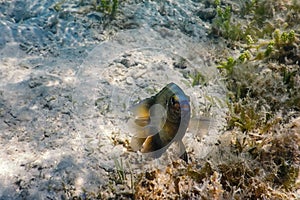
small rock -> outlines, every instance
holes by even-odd
[[[202,20],[207,21],[211,21],[216,15],[216,10],[213,8],[207,8],[199,10],[197,14]]]
[[[44,84],[40,81],[42,80],[37,79],[39,78],[34,77],[30,79],[28,85],[30,88],[34,88],[42,85]]]
[[[89,19],[100,22],[101,21],[103,20],[104,16],[102,13],[98,12],[90,12],[92,13],[88,13],[87,16]]]
[[[133,85],[135,82],[133,78],[131,77],[127,77],[126,79],[126,83],[129,85]]]
[[[19,1],[15,1],[14,4],[13,8],[10,13],[10,17],[14,19],[16,23],[17,23],[23,20],[23,21],[31,17],[31,13],[28,5],[26,1],[25,1],[17,0]]]
[[[136,81],[136,85],[140,87],[140,88],[144,88],[148,86],[148,85],[147,81],[146,83],[144,79],[140,78],[139,77]]]
[[[126,58],[123,59],[119,62],[122,64],[127,68],[134,66],[138,65],[137,64],[137,63]]]

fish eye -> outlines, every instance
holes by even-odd
[[[176,102],[175,96],[172,96],[171,99],[171,104],[174,105],[175,105],[177,101]]]
[[[177,96],[175,95],[171,97],[170,102],[172,106],[179,106],[179,102]]]

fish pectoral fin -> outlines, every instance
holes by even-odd
[[[134,126],[129,129],[132,134],[133,137],[142,138],[146,138],[150,136],[152,136],[158,133],[160,129],[158,127],[149,125],[143,127],[132,125]]]
[[[154,102],[153,98],[147,98],[143,100],[137,104],[132,106],[129,110],[129,111],[133,113],[133,115],[137,117],[138,118],[148,118],[150,117],[150,113],[149,111],[150,107],[154,104]]]
[[[152,125],[148,125],[144,127],[143,128],[143,134],[146,136],[152,136],[158,134],[161,129],[159,128],[161,127],[157,127]]]
[[[138,117],[137,119],[136,117],[134,121],[137,126],[139,126],[143,127],[149,124],[150,122],[150,118],[148,117]]]

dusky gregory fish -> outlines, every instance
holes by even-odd
[[[133,114],[135,116],[133,124],[135,132],[134,136],[132,137],[131,144],[132,149],[136,151],[140,151],[143,153],[147,153],[153,157],[156,158],[160,157],[174,141],[178,144],[178,152],[181,158],[187,162],[188,158],[182,139],[184,136],[188,126],[190,119],[191,112],[189,98],[178,85],[174,83],[170,83],[163,88],[160,92],[153,96],[145,99],[133,106],[130,110]]]

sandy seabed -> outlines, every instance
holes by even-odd
[[[207,127],[198,126],[187,131],[184,141],[191,160],[196,161],[203,158],[212,151],[224,125],[226,109],[224,102],[226,89],[215,67],[215,59],[219,57],[222,47],[215,39],[209,38],[210,20],[214,15],[211,7],[196,1],[167,1],[163,4],[159,1],[122,1],[115,20],[110,21],[102,14],[92,10],[89,1],[64,1],[60,11],[53,9],[59,1],[29,1],[13,0],[8,2],[0,0],[0,199],[67,199],[74,195],[92,192],[97,193],[101,190],[101,186],[108,185],[112,174],[116,173],[116,160],[122,160],[131,166],[131,174],[138,174],[148,169],[161,168],[174,161],[172,150],[159,159],[146,161],[141,154],[128,151],[127,143],[132,135],[127,127],[128,109],[134,102],[153,95],[167,84],[173,82],[179,85],[191,99],[192,117],[196,119],[204,115],[213,119]],[[200,72],[205,78],[205,83],[192,86],[194,78]]]

